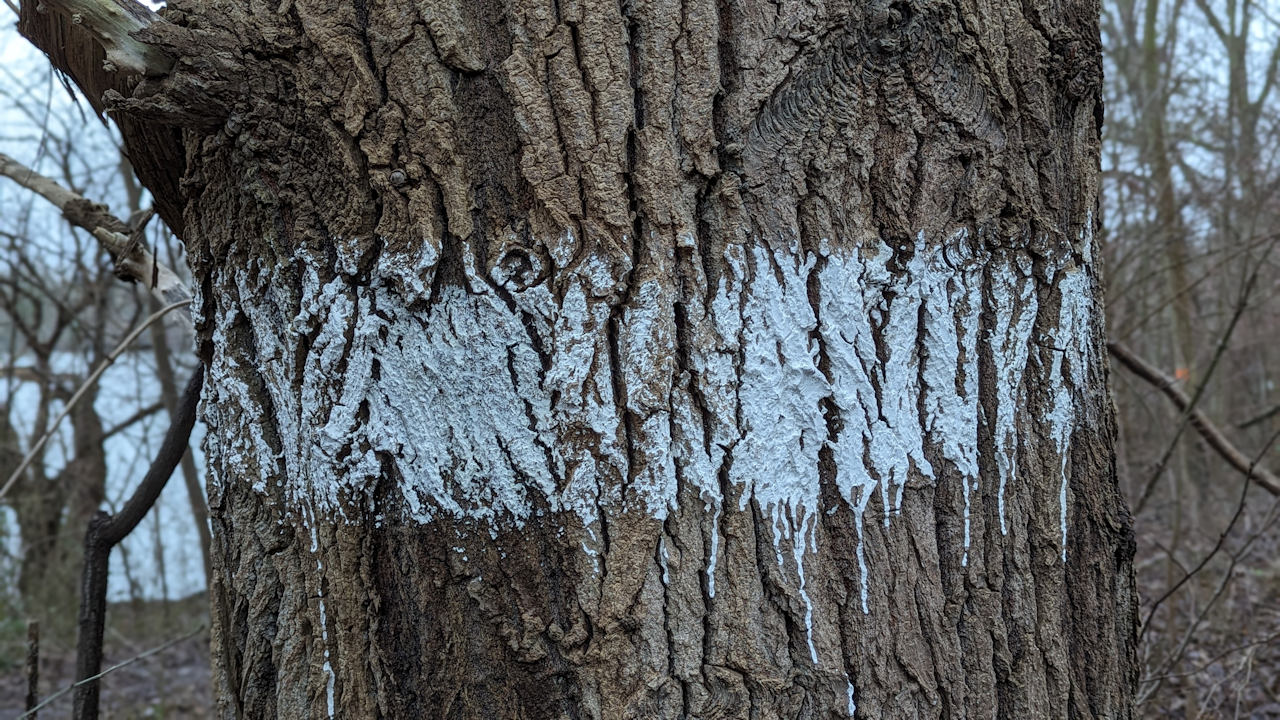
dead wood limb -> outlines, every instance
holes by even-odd
[[[103,69],[107,72],[127,72],[150,76],[162,75],[172,68],[174,59],[156,46],[141,42],[134,37],[135,33],[163,21],[152,9],[132,0],[42,0],[46,7],[65,14],[73,24],[81,27],[94,37],[103,48],[106,56]]]
[[[154,255],[132,237],[129,225],[110,213],[105,205],[95,203],[64,187],[54,180],[40,174],[10,156],[0,153],[0,173],[43,197],[59,209],[70,223],[87,231],[94,236],[115,261],[117,274],[126,279],[141,283],[162,303],[167,304],[191,298],[185,285],[172,270],[157,260]]]
[[[47,55],[52,66],[65,75],[82,93],[101,120],[108,110],[105,96],[109,90],[128,97],[140,81],[140,76],[125,72],[107,72],[104,68],[107,58],[107,51],[82,24],[76,26],[65,12],[49,11],[40,0],[21,0],[18,27],[21,34]],[[185,151],[180,130],[176,128],[142,122],[117,114],[114,118],[121,131],[129,161],[142,183],[152,190],[156,209],[176,235],[183,237],[183,196],[181,181],[185,167]]]
[[[196,370],[186,387],[178,413],[172,419],[170,427],[155,459],[140,484],[121,510],[113,516],[100,511],[90,522],[85,541],[85,555],[81,585],[81,601],[78,622],[76,689],[74,699],[73,717],[77,720],[97,720],[100,688],[96,678],[101,672],[110,550],[133,530],[151,508],[187,449],[203,381],[203,365]]]
[[[1214,450],[1230,464],[1273,495],[1280,496],[1280,478],[1265,468],[1259,466],[1236,448],[1207,416],[1200,409],[1191,407],[1191,401],[1177,386],[1174,380],[1136,355],[1121,343],[1109,342],[1108,348],[1112,356],[1128,369],[1153,385],[1172,401],[1179,411],[1187,414],[1188,421]]]

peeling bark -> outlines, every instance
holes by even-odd
[[[1097,4],[782,3],[646,2],[287,2],[279,7],[218,0],[173,3],[164,15],[181,29],[148,31],[173,53],[192,37],[207,49],[116,107],[187,127],[184,226],[197,286],[214,546],[214,648],[221,717],[253,717],[1128,717],[1136,668],[1130,522],[1116,486],[1094,232],[1100,116]],[[216,114],[185,105],[195,89],[215,99]]]

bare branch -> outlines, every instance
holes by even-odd
[[[1140,644],[1151,626],[1152,621],[1163,602],[1170,597],[1200,572],[1217,554],[1222,548],[1227,538],[1240,518],[1246,505],[1248,486],[1247,478],[1242,486],[1239,500],[1234,513],[1230,521],[1220,534],[1216,543],[1208,554],[1191,570],[1184,570],[1184,575],[1163,593],[1155,599],[1142,625],[1138,639]]]
[[[1246,429],[1256,424],[1266,421],[1280,412],[1280,405],[1276,405],[1236,425],[1237,429]]]
[[[184,300],[169,305],[149,317],[129,334],[100,364],[66,404],[45,434],[35,443],[19,465],[0,488],[0,498],[3,498],[20,477],[22,473],[36,456],[53,434],[61,422],[85,393],[118,357],[146,328],[172,310],[189,305],[192,300]]]
[[[66,14],[73,24],[83,27],[103,46],[107,57],[104,69],[108,71],[126,71],[149,76],[163,75],[173,67],[173,59],[157,47],[143,43],[133,37],[133,33],[163,21],[159,16],[148,8],[132,0],[42,0],[48,7]]]
[[[67,373],[58,373],[46,372],[37,367],[27,366],[5,366],[0,368],[0,375],[10,377],[19,382],[28,382],[42,384],[47,382],[55,385],[76,380],[77,376]]]
[[[1156,387],[1173,402],[1180,411],[1187,414],[1190,423],[1214,450],[1234,467],[1273,495],[1280,496],[1280,478],[1267,469],[1259,467],[1237,449],[1202,411],[1192,406],[1191,400],[1178,388],[1175,381],[1119,343],[1113,342],[1107,344],[1111,355],[1127,368]]]
[[[65,188],[57,182],[38,173],[10,156],[0,153],[0,174],[37,193],[59,208],[69,222],[90,232],[115,260],[117,273],[146,287],[163,303],[168,304],[190,299],[191,295],[176,273],[156,259],[142,244],[131,239],[129,225],[110,213],[105,205],[95,203]]]
[[[165,408],[162,402],[158,401],[147,406],[141,408],[123,421],[104,431],[103,436],[104,440],[124,430],[145,418],[148,417]]]
[[[85,558],[82,570],[80,611],[78,615],[77,676],[83,682],[78,682],[73,709],[74,716],[85,720],[96,720],[99,713],[99,688],[96,678],[100,677],[105,623],[109,557],[112,548],[131,532],[153,506],[182,457],[186,454],[203,383],[204,366],[197,365],[159,451],[143,479],[120,511],[113,516],[101,511],[90,521],[85,540]]]

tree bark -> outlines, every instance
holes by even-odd
[[[204,406],[212,524],[215,678],[222,717],[674,718],[1127,717],[1137,671],[1131,525],[1114,478],[1113,432],[1095,245],[1101,78],[1095,2],[718,4],[709,0],[624,2],[287,2],[277,7],[227,0],[177,1],[140,36],[178,59],[172,72],[111,101],[120,111],[185,127],[184,227],[198,289],[200,354],[209,367]]]

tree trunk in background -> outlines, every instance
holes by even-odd
[[[83,532],[105,498],[107,468],[103,427],[95,406],[97,387],[91,387],[63,421],[71,432],[71,442],[60,450],[66,455],[62,469],[52,478],[46,476],[43,461],[49,445],[41,450],[16,488],[14,507],[21,543],[21,562],[17,586],[26,608],[61,608],[73,612],[83,558]],[[71,395],[73,388],[53,387],[59,378],[42,388],[29,445],[34,443],[48,431],[50,422]],[[68,615],[64,622],[47,623],[45,629],[60,637],[74,628],[74,619]],[[44,378],[53,375],[49,362],[49,355],[37,355],[36,366]],[[18,451],[13,462],[2,465],[9,471],[20,463],[24,453]],[[13,429],[6,417],[0,436],[9,436]]]
[[[210,551],[211,543],[207,504],[193,453],[187,452],[182,455],[180,465],[195,528],[199,543],[206,585],[212,576]],[[173,365],[173,352],[168,343],[168,336],[164,322],[152,325],[149,332],[156,369],[156,377],[160,385],[161,399],[169,418],[177,417],[180,407],[182,390],[175,375]],[[142,210],[142,187],[136,183],[133,169],[127,158],[121,155],[120,174],[124,182],[131,216]],[[149,302],[149,312],[154,313],[160,311],[163,306],[153,295]],[[156,257],[160,255],[160,247],[154,249]]]
[[[188,129],[184,227],[197,281],[212,519],[215,679],[222,717],[674,718],[1127,717],[1137,667],[1129,518],[1114,483],[1113,433],[1094,238],[1101,103],[1097,4],[1085,2],[888,3],[544,2],[188,2],[176,1],[166,17],[196,30],[213,64],[239,62],[237,101],[212,130]],[[131,106],[166,113],[186,98],[162,95]]]

